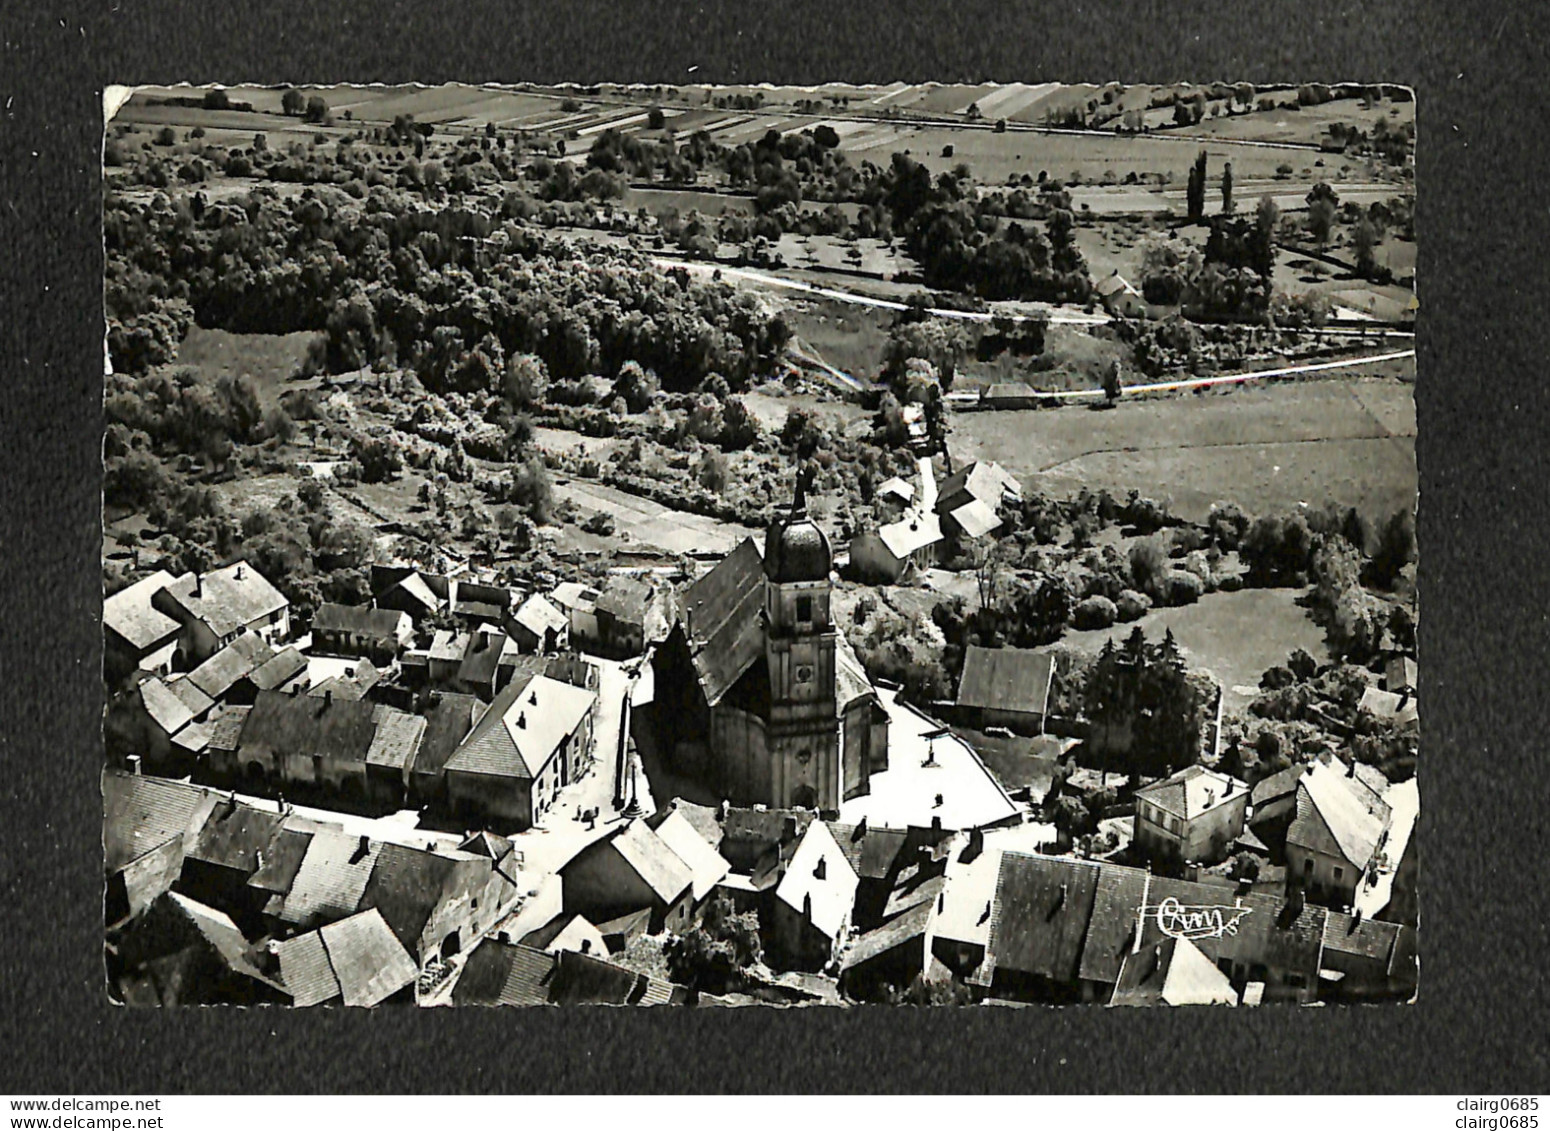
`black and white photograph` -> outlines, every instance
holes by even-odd
[[[102,788],[103,998],[123,1007],[777,1006],[1412,1007],[1420,999],[1416,390],[1416,92],[1388,81],[1071,83],[675,84],[109,86],[103,139],[102,734]]]

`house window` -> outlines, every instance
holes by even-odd
[[[1305,874],[1310,875],[1312,874],[1314,867],[1314,860],[1310,857],[1305,860],[1304,870]]]
[[[1333,879],[1337,882],[1341,881],[1343,874],[1343,868],[1339,867],[1335,867],[1333,870]]]
[[[1294,988],[1303,988],[1307,985],[1305,976],[1301,974],[1287,974],[1285,980],[1285,984]]]
[[[797,620],[802,623],[810,623],[813,618],[813,599],[809,596],[798,596],[795,603]]]

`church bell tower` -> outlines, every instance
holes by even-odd
[[[764,562],[766,578],[766,654],[771,700],[766,740],[776,805],[837,810],[842,798],[839,728],[836,700],[836,631],[831,618],[831,551],[827,538],[807,514],[805,499],[812,473],[800,469],[789,514],[773,524],[767,534]]]

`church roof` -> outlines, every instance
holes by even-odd
[[[772,524],[767,534],[764,564],[767,576],[775,582],[801,582],[827,580],[832,566],[832,555],[828,539],[816,523],[806,516],[805,510],[798,510],[785,519]]]
[[[762,556],[756,544],[750,537],[738,545],[733,552],[687,589],[683,606],[683,622],[692,660],[709,704],[715,705],[763,652],[763,635],[760,616],[764,601],[765,585]]]

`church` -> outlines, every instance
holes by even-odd
[[[860,662],[831,617],[832,555],[828,538],[805,510],[806,476],[799,471],[792,506],[767,532],[763,551],[749,538],[686,591],[674,629],[653,655],[653,669],[661,751],[666,764],[734,804],[837,811],[842,801],[868,793],[871,774],[887,769],[887,716]]]

